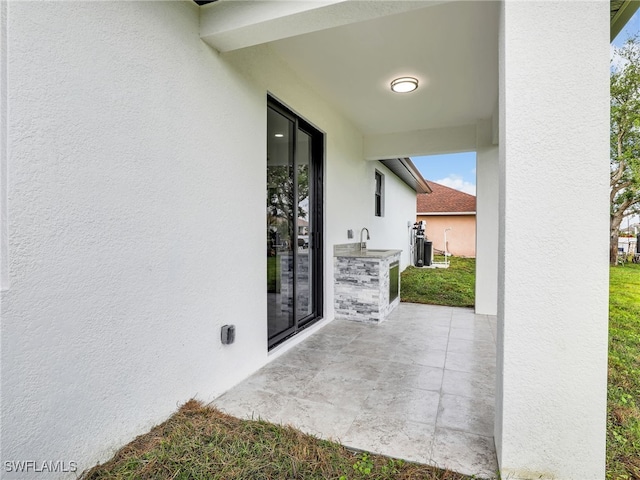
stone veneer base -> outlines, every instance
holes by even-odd
[[[400,259],[400,252],[381,258],[345,256],[334,256],[334,271],[335,317],[338,318],[370,323],[378,323],[384,321],[389,314],[400,302],[399,295],[393,302],[389,303],[389,268],[390,264]]]

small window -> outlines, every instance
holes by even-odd
[[[384,216],[384,176],[379,172],[375,170],[375,216],[381,217]]]

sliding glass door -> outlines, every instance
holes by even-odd
[[[322,314],[322,187],[323,134],[275,100],[269,98],[267,124],[267,272],[269,349],[320,318]]]

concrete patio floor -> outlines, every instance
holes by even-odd
[[[384,323],[377,325],[335,320],[237,386],[216,399],[213,404],[225,412],[241,418],[261,418],[275,423],[288,424],[322,438],[333,439],[346,446],[489,478],[495,478],[497,466],[493,436],[496,332],[496,317],[475,314],[469,309],[401,303]]]

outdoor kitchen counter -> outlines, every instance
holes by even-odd
[[[385,258],[393,256],[398,255],[403,251],[401,250],[385,250],[369,249],[365,249],[361,251],[355,251],[343,253],[335,253],[334,256],[339,257],[362,258]]]
[[[385,258],[400,254],[403,250],[385,249],[368,249],[366,248],[360,249],[360,243],[352,243],[350,244],[342,244],[334,245],[334,257],[369,258]]]
[[[360,243],[334,245],[334,281],[335,317],[363,322],[377,323],[384,320],[388,315],[399,303],[399,261],[402,250],[386,249],[360,249]]]

